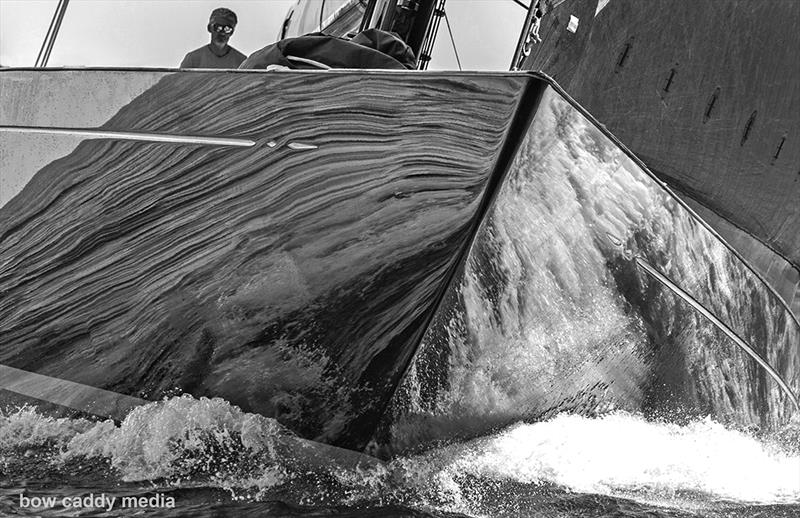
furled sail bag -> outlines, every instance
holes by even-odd
[[[366,69],[413,69],[416,61],[413,52],[409,46],[394,34],[376,29],[369,29],[358,34],[350,40],[343,39],[318,33],[312,33],[300,37],[284,39],[254,52],[239,67],[243,69],[266,69],[271,68],[308,69],[343,68]]]

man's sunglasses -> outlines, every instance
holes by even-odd
[[[214,24],[213,26],[212,24],[212,30],[217,33],[222,34],[227,34],[225,35],[231,34],[234,30],[235,29],[231,26],[227,25]]]

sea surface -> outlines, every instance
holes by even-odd
[[[620,411],[592,418],[564,414],[536,424],[518,423],[483,438],[445,445],[384,463],[372,462],[359,467],[343,465],[338,457],[320,458],[318,451],[308,452],[282,448],[290,434],[272,419],[245,413],[221,399],[197,399],[186,395],[148,404],[133,411],[122,423],[47,417],[33,407],[7,408],[0,413],[0,516],[320,516],[343,517],[381,516],[454,517],[796,517],[800,514],[800,427],[796,422],[779,436],[757,438],[705,418],[682,425],[654,421]]]

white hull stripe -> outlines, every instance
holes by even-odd
[[[0,388],[25,396],[96,415],[122,421],[127,414],[135,407],[148,403],[146,400],[70,381],[39,374],[3,365],[0,365]]]

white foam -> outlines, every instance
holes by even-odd
[[[8,450],[21,448],[52,447],[64,447],[74,436],[92,428],[95,424],[89,421],[80,419],[57,419],[44,416],[31,406],[25,406],[11,410],[0,412],[0,450]]]
[[[572,491],[626,497],[648,501],[669,501],[673,506],[682,493],[704,493],[713,498],[760,504],[800,502],[800,456],[774,451],[757,439],[725,427],[709,419],[700,420],[684,426],[648,421],[641,417],[619,412],[599,418],[587,418],[574,415],[561,415],[547,422],[516,425],[497,435],[431,453],[415,461],[423,464],[436,456],[437,462],[448,459],[442,470],[451,480],[466,475],[497,481],[509,481],[533,484],[556,484]]]

